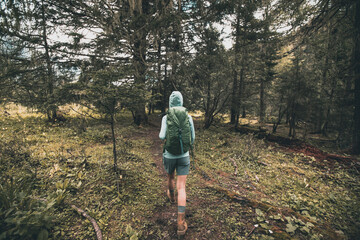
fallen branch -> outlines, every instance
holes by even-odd
[[[259,164],[266,166],[268,166],[268,164],[264,162],[258,161]]]
[[[256,228],[255,225],[250,232],[246,235],[246,239],[247,238],[253,233]]]
[[[72,205],[70,206],[74,209],[80,214],[88,219],[92,224],[96,233],[97,239],[98,240],[102,240],[102,234],[100,229],[98,225],[94,219],[90,216],[83,210],[74,205]]]
[[[100,228],[95,220],[90,216],[83,210],[74,205],[69,205],[74,209],[80,214],[88,219],[92,224],[94,228],[97,238],[97,240],[102,240],[102,234]],[[44,198],[40,198],[35,196],[34,196],[30,198],[35,199],[40,201],[47,202],[48,200]]]

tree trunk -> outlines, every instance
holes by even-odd
[[[145,92],[145,84],[146,80],[145,75],[146,70],[145,57],[145,47],[146,43],[145,34],[139,33],[138,34],[137,33],[138,37],[135,41],[134,44],[134,52],[133,59],[134,57],[135,77],[135,83],[139,89],[141,96],[139,96],[139,103],[136,104],[135,109],[134,117],[134,121],[136,125],[139,125],[143,123],[147,123],[147,116],[145,110],[145,99],[143,95]]]
[[[321,92],[322,90],[321,98],[325,98],[327,95],[326,85],[329,81],[329,66],[330,68],[329,62],[330,56],[329,56],[332,52],[332,46],[335,44],[332,44],[333,40],[332,41],[333,37],[331,33],[332,29],[331,27],[331,23],[329,22],[327,26],[327,51],[325,57],[324,67],[322,70],[322,87]],[[327,135],[327,126],[331,103],[332,101],[333,89],[329,100],[325,100],[325,106],[320,106],[319,115],[319,119],[318,132],[325,136]]]
[[[291,113],[289,124],[289,137],[295,138],[296,133],[295,129],[296,125],[296,116],[295,109],[293,109],[292,108]]]
[[[47,111],[46,109],[48,120],[51,122],[55,122],[57,117],[56,113],[57,111],[57,107],[54,101],[53,90],[53,77],[52,66],[51,62],[49,49],[47,35],[47,31],[45,13],[45,8],[43,0],[42,3],[41,7],[42,19],[42,37],[44,45],[47,70],[47,100],[46,98],[47,104]]]
[[[242,106],[242,118],[246,118],[246,107],[244,106]]]
[[[134,79],[135,84],[139,90],[140,95],[138,100],[139,100],[135,107],[134,116],[134,123],[137,125],[144,123],[146,124],[148,119],[145,109],[146,104],[145,99],[145,88],[146,78],[145,74],[147,69],[146,64],[147,39],[146,38],[147,34],[147,30],[144,26],[142,21],[141,23],[139,16],[143,15],[143,8],[142,4],[143,4],[142,0],[135,0],[133,8],[133,14],[139,19],[134,20],[135,31],[132,36],[133,38],[132,46],[133,50],[133,66],[135,70]]]
[[[113,149],[114,166],[115,173],[116,172],[117,172],[118,167],[117,166],[117,156],[116,143],[116,139],[114,126],[115,122],[114,114],[111,114],[111,121],[110,121],[112,137]]]
[[[162,58],[161,53],[162,43],[161,38],[162,40],[162,35],[163,34],[159,33],[158,45],[157,54],[157,70],[158,86],[158,90],[160,94],[160,109],[162,113],[165,113],[165,110],[166,106],[163,99],[166,94],[165,95],[164,82],[165,81],[162,77],[161,64],[162,66]]]
[[[236,123],[238,118],[239,106],[238,101],[239,103],[238,86],[238,70],[239,64],[240,44],[240,14],[237,15],[236,24],[236,33],[235,46],[234,53],[235,61],[233,73],[233,86],[231,102],[230,117],[231,124],[232,124]]]
[[[355,45],[353,58],[354,76],[355,83],[354,100],[355,105],[354,112],[354,122],[353,145],[353,151],[356,155],[360,153],[360,2],[358,1],[357,0],[355,7],[356,9],[354,25],[355,29],[355,33],[354,37]]]
[[[238,91],[238,74],[236,69],[234,69],[233,87],[232,96],[231,108],[230,113],[231,117],[230,122],[232,124],[234,124],[236,120],[236,116],[238,115],[238,104],[237,104],[239,96],[237,95]]]
[[[290,106],[289,121],[289,137],[295,138],[295,132],[297,117],[298,113],[296,112],[297,110],[297,104],[299,96],[299,92],[301,88],[300,73],[299,56],[295,56],[294,62],[295,72],[294,80],[296,83],[296,84],[293,88],[293,95],[291,98]]]
[[[280,106],[278,114],[278,117],[277,122],[273,124],[273,126],[272,133],[276,133],[278,125],[280,124],[284,115],[286,111],[284,111],[286,110],[282,111],[282,106]]]
[[[211,96],[210,94],[211,88],[211,84],[210,80],[208,80],[207,85],[207,94],[205,108],[205,118],[204,129],[206,129],[210,127],[212,123],[213,119],[213,113],[210,108],[211,108],[211,103],[210,105],[211,100]]]
[[[238,126],[239,119],[240,115],[240,111],[242,108],[242,117],[246,118],[245,108],[246,107],[242,106],[243,102],[244,86],[243,88],[244,82],[244,63],[243,65],[244,60],[242,60],[241,68],[240,73],[239,85],[238,90],[238,99],[237,104],[238,104],[237,108],[236,117],[235,128],[239,127]],[[243,55],[242,57],[244,57]]]
[[[289,124],[290,120],[290,112],[289,111],[290,107],[290,103],[287,107],[286,116],[285,124]]]
[[[243,104],[245,97],[244,99],[245,89],[245,59],[247,56],[246,57],[245,52],[244,50],[242,58],[240,74],[238,94],[239,98],[238,105],[239,111],[238,109],[238,114],[240,114],[240,109],[242,109],[242,118],[245,118],[246,116],[245,107]]]
[[[113,111],[110,116],[111,117],[110,120],[111,130],[112,136],[113,150],[114,166],[113,164],[115,174],[116,176],[116,181],[117,189],[118,193],[120,191],[119,178],[119,174],[117,160],[117,154],[116,143],[115,126],[115,110],[113,107]],[[113,106],[115,107],[115,102]]]
[[[206,114],[205,113],[205,118],[204,129],[208,129],[211,125],[213,121],[214,117],[213,118],[212,114],[208,114],[210,113]]]
[[[264,93],[264,84],[265,86],[264,80],[265,79],[261,78],[260,87],[260,112],[259,116],[260,120],[260,123],[263,123],[265,120],[265,110]]]
[[[169,93],[168,93],[170,89],[169,78],[168,68],[169,62],[168,56],[169,52],[169,48],[167,43],[165,43],[165,52],[164,71],[164,78],[162,86],[163,86],[162,99],[161,107],[163,108],[161,110],[164,115],[166,109],[169,105],[168,106],[169,97]]]
[[[148,120],[147,115],[145,111],[145,105],[143,104],[138,104],[138,105],[135,111],[134,116],[134,123],[139,126],[140,125],[143,123],[145,123],[146,124]]]
[[[153,105],[154,104],[150,103],[148,105],[148,111],[147,115],[150,116],[152,112]]]
[[[323,136],[327,136],[328,129],[328,125],[330,118],[331,107],[333,104],[334,90],[335,86],[335,82],[332,87],[328,102],[327,107],[326,113],[325,114],[324,121],[321,128],[321,132]]]
[[[173,24],[173,36],[174,40],[173,47],[171,50],[171,75],[169,79],[170,81],[170,89],[173,90],[177,90],[177,86],[176,81],[177,77],[176,76],[181,60],[181,49],[182,51],[181,40],[182,27],[181,14],[182,10],[181,9],[181,1],[179,0],[178,3],[177,17]]]

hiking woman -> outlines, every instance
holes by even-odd
[[[170,95],[169,102],[169,109],[166,115],[162,118],[161,129],[159,135],[160,139],[166,140],[164,147],[163,160],[164,167],[168,175],[168,188],[166,193],[171,203],[175,203],[175,168],[177,175],[177,189],[178,195],[177,199],[178,207],[178,215],[177,220],[178,224],[177,233],[179,235],[184,235],[187,230],[187,224],[185,220],[186,196],[186,192],[185,188],[187,175],[189,174],[190,164],[190,160],[189,151],[195,139],[195,132],[192,117],[187,112],[186,108],[183,107],[183,98],[180,92],[175,91]]]

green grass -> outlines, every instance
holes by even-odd
[[[175,218],[172,214],[175,208],[169,204],[163,196],[165,178],[156,165],[161,162],[161,153],[154,149],[154,137],[159,129],[152,126],[138,127],[132,124],[131,114],[124,112],[117,117],[116,127],[119,175],[114,174],[110,126],[100,121],[68,113],[66,123],[49,124],[43,116],[23,110],[18,114],[13,108],[10,117],[0,116],[0,175],[1,181],[28,175],[30,188],[29,197],[57,202],[50,211],[44,213],[54,217],[50,220],[49,239],[95,239],[95,233],[91,224],[71,208],[69,204],[74,204],[84,210],[97,221],[106,239],[155,239],[172,239],[175,233]],[[245,239],[249,233],[248,239],[325,239],[333,233],[325,231],[332,228],[340,238],[354,239],[358,236],[360,227],[359,174],[353,169],[339,164],[335,165],[317,164],[316,160],[302,154],[289,153],[275,144],[269,144],[251,135],[241,135],[232,131],[229,126],[220,124],[207,130],[196,129],[196,153],[193,162],[200,171],[192,170],[188,180],[187,188],[189,202],[187,208],[190,226],[188,237],[192,239]],[[252,204],[246,204],[233,200],[209,185],[203,172],[212,180],[212,184],[252,200]],[[308,220],[304,222],[296,214],[280,212],[288,207]],[[273,208],[265,210],[253,203],[260,203]],[[150,119],[155,123],[161,120],[154,114]],[[195,122],[196,126],[201,126],[200,122]],[[234,175],[236,165],[238,174]]]
[[[358,172],[336,163],[334,167],[316,167],[316,159],[300,154],[292,154],[283,151],[275,145],[270,145],[251,135],[240,135],[232,132],[226,127],[214,127],[209,130],[198,132],[196,160],[201,169],[211,175],[223,187],[260,202],[268,203],[276,207],[288,207],[320,224],[329,224],[335,230],[342,231],[350,240],[358,236],[360,227],[359,176]],[[294,236],[300,237],[308,234],[298,229]],[[235,167],[234,161],[238,169],[238,175],[234,176]],[[314,230],[310,233],[321,235]]]
[[[123,138],[139,131],[131,123],[130,115],[119,116],[119,122],[117,126],[117,141],[119,157],[120,174],[118,180],[113,170],[112,145],[110,139],[110,127],[102,122],[86,118],[87,126],[85,133],[77,130],[79,124],[82,120],[77,117],[68,117],[68,122],[57,124],[49,124],[42,115],[22,113],[21,117],[1,117],[0,122],[1,127],[0,131],[2,151],[2,177],[8,176],[12,177],[30,168],[30,172],[36,172],[35,178],[37,182],[33,187],[32,194],[40,198],[48,198],[52,195],[56,195],[58,190],[65,190],[65,199],[63,204],[58,205],[54,214],[56,215],[54,227],[49,236],[54,239],[85,239],[94,238],[95,234],[90,223],[85,220],[70,208],[68,204],[74,204],[83,209],[96,219],[104,235],[112,239],[124,239],[129,236],[126,232],[126,226],[134,225],[135,229],[145,223],[141,222],[156,206],[160,189],[155,183],[159,184],[161,179],[155,176],[149,177],[155,168],[150,162],[146,151],[138,151],[138,149],[148,149],[150,145],[144,140],[140,139],[136,140]],[[16,159],[27,153],[28,159]],[[15,153],[5,156],[10,148]],[[121,191],[117,191],[117,180],[119,184]]]

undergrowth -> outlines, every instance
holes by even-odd
[[[141,229],[148,224],[146,218],[156,206],[160,189],[155,183],[161,183],[161,179],[153,176],[149,182],[149,177],[154,170],[154,166],[146,152],[138,149],[149,149],[148,141],[130,139],[131,135],[140,131],[131,124],[130,115],[119,116],[116,131],[119,162],[119,175],[114,174],[113,165],[112,146],[110,136],[110,126],[100,121],[92,119],[83,120],[77,116],[67,116],[67,121],[63,123],[49,124],[44,117],[35,113],[23,114],[19,116],[1,117],[0,122],[0,156],[1,186],[0,190],[1,202],[1,239],[35,239],[90,239],[95,237],[95,232],[91,224],[69,206],[73,204],[84,210],[97,221],[104,235],[110,239],[134,239],[141,238]]]
[[[170,219],[169,223],[160,218],[154,222],[154,215],[170,207],[163,196],[164,177],[157,167],[162,153],[154,151],[154,142],[159,129],[152,126],[138,127],[132,124],[131,115],[125,111],[117,116],[116,129],[118,157],[118,174],[114,173],[110,126],[103,122],[82,116],[68,114],[66,122],[51,124],[41,115],[23,112],[19,115],[0,116],[0,210],[0,239],[95,239],[95,233],[91,223],[71,208],[71,203],[84,210],[97,221],[106,239],[171,239],[172,235],[164,229],[175,221]],[[207,130],[196,129],[195,158],[191,158],[194,166],[188,179],[188,195],[189,233],[195,239],[327,239],[330,233],[326,231],[328,224],[337,234],[329,237],[344,239],[356,239],[360,234],[359,217],[359,176],[357,172],[339,164],[331,167],[316,164],[316,159],[305,155],[286,152],[275,144],[270,144],[253,136],[234,133],[230,127],[220,124]],[[252,201],[247,203],[232,200],[223,193],[204,183],[208,182]],[[170,212],[166,217],[172,218]],[[196,126],[202,125],[195,121]]]
[[[254,225],[263,231],[257,231],[259,239],[264,239],[264,234],[269,237],[273,235],[269,230],[283,227],[292,237],[308,239],[312,238],[319,239],[326,238],[322,232],[314,228],[313,221],[319,226],[329,223],[340,238],[356,239],[359,235],[360,224],[359,175],[347,167],[338,164],[333,167],[318,168],[311,164],[317,160],[303,154],[291,154],[283,151],[275,144],[269,144],[251,135],[242,135],[233,132],[229,127],[217,126],[209,130],[198,132],[196,158],[196,162],[201,169],[217,180],[220,185],[241,195],[263,203],[267,203],[274,208],[289,208],[302,215],[312,222],[306,223],[294,216],[280,217],[276,214],[270,214],[272,210],[268,209],[269,213],[256,209],[255,214]]]

